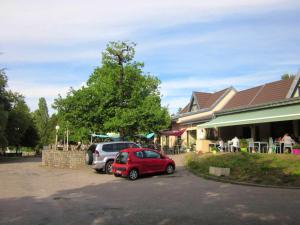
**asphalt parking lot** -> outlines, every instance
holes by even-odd
[[[105,224],[155,224],[159,225],[194,224],[232,224],[254,225],[265,224],[275,225],[286,224],[296,225],[300,223],[300,190],[252,187],[220,183],[203,179],[195,176],[185,170],[182,165],[182,156],[175,156],[178,167],[175,174],[169,176],[161,175],[146,177],[133,182],[128,180],[108,175],[95,173],[92,169],[88,168],[78,170],[58,169],[41,167],[40,158],[29,158],[18,160],[0,161],[0,224],[37,224],[41,225],[52,224],[78,224],[82,225]]]

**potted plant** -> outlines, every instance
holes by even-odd
[[[220,150],[218,148],[214,146],[213,148],[212,146],[212,152],[214,155]]]
[[[300,155],[300,144],[295,144],[293,147],[292,153],[298,155]]]
[[[247,149],[248,143],[246,139],[241,139],[240,142],[240,146],[241,152],[247,152]]]

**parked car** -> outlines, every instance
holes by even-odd
[[[140,176],[144,174],[160,173],[165,172],[166,174],[170,174],[174,173],[175,169],[175,163],[172,159],[167,156],[160,154],[158,151],[150,149],[126,149],[121,151],[117,156],[113,164],[112,170],[115,176],[118,177],[122,176],[127,177],[131,180],[136,180]]]
[[[109,174],[113,173],[112,172],[112,164],[116,156],[120,150],[130,148],[138,148],[138,145],[137,145],[133,142],[119,141],[121,142],[110,142],[96,143],[91,145],[86,152],[86,162],[88,165],[92,165],[93,168],[97,171],[104,171]]]

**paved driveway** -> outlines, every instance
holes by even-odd
[[[178,171],[173,176],[157,176],[144,178],[133,182],[107,175],[95,173],[92,169],[70,170],[44,168],[40,166],[40,159],[28,159],[20,161],[0,162],[0,224],[56,224],[78,224],[82,225],[103,224],[139,224],[143,225],[150,224],[166,225],[185,224],[218,224],[227,225],[241,224],[245,225],[250,224],[256,225],[265,224],[275,225],[286,224],[296,225],[300,223],[300,190],[290,190],[250,187],[220,183],[199,178],[184,170],[178,158]]]

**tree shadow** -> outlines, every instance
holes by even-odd
[[[42,225],[51,224],[85,224],[89,225],[100,224],[168,224],[172,225],[181,224],[239,224],[243,223],[248,224],[296,224],[300,218],[296,212],[298,200],[290,201],[300,194],[295,190],[272,190],[265,192],[257,188],[225,184],[208,181],[192,176],[185,176],[187,172],[180,166],[173,175],[155,175],[133,181],[127,179],[115,178],[103,183],[65,190],[58,191],[46,197],[34,196],[34,192],[31,196],[10,198],[0,197],[0,224],[38,224]],[[263,196],[271,200],[270,193],[275,191],[274,196],[286,196],[282,199],[277,199],[274,203],[269,203],[262,199]],[[284,201],[290,202],[288,206],[283,209]],[[44,186],[51,185],[51,181]],[[98,174],[100,180],[102,174]]]
[[[40,156],[25,156],[21,157],[23,156],[17,157],[10,157],[0,156],[0,164],[13,163],[23,163],[36,162],[40,162],[42,161],[42,157]]]

